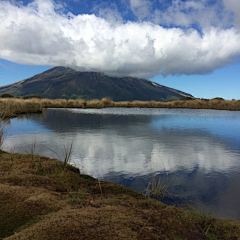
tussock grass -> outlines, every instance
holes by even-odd
[[[148,197],[152,197],[160,200],[163,201],[165,196],[168,195],[167,189],[169,185],[170,182],[168,178],[168,175],[165,173],[162,177],[158,177],[153,174],[151,180],[146,188],[143,193],[144,195]]]
[[[240,222],[220,219],[210,216],[206,216],[201,213],[183,209],[178,207],[168,206],[157,200],[146,198],[141,194],[117,184],[106,182],[101,182],[102,193],[99,189],[99,181],[87,175],[80,174],[79,170],[69,165],[63,168],[63,163],[56,160],[34,155],[32,160],[29,154],[12,154],[0,151],[0,239],[56,239],[171,239],[240,239]]]
[[[15,98],[7,98],[5,99],[0,99],[0,119],[14,117],[18,114],[31,113],[35,113],[42,112],[42,108],[43,108],[42,102],[38,99],[27,99],[27,100]]]
[[[0,111],[0,151],[4,140],[4,138],[6,126],[8,122],[10,117],[9,118],[9,113],[7,108],[5,109],[6,108],[1,108]]]
[[[208,99],[194,99],[184,98],[181,100],[174,100],[169,102],[151,101],[128,101],[114,102],[107,98],[103,98],[102,100],[91,100],[87,101],[83,100],[79,100],[53,99],[39,99],[35,98],[27,99],[11,98],[1,99],[0,97],[0,118],[7,117],[13,117],[18,114],[27,113],[41,113],[43,108],[96,108],[119,107],[123,107],[130,108],[134,107],[143,108],[179,108],[202,109],[232,110],[240,110],[240,100],[225,100],[220,98]]]
[[[75,100],[57,99],[42,99],[38,101],[41,102],[43,107],[48,108],[84,108],[86,105],[86,101],[84,100]]]
[[[46,148],[51,151],[57,156],[59,161],[63,162],[63,168],[64,170],[67,166],[68,165],[70,164],[72,152],[73,152],[73,140],[70,145],[71,146],[67,146],[67,148],[64,144],[63,148],[64,148],[63,152],[63,156],[65,157],[61,158],[59,155],[58,153],[57,155],[57,152],[49,148]]]
[[[29,146],[30,150],[30,153],[29,153],[31,157],[32,160],[34,160],[34,155],[36,147],[36,138],[32,145]]]
[[[4,129],[5,127],[3,121],[0,120],[0,150],[1,148],[3,143],[4,137]]]

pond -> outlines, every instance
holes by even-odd
[[[3,146],[3,150],[24,153],[31,152],[36,141],[35,154],[64,159],[64,147],[69,149],[72,142],[73,152],[71,158],[71,163],[80,169],[82,173],[89,174],[99,179],[118,183],[143,193],[153,177],[160,178],[167,187],[168,193],[179,196],[177,203],[193,204],[195,208],[201,209],[204,213],[219,217],[240,220],[240,112],[212,110],[170,109],[112,108],[105,109],[48,109],[42,114],[32,114],[13,119],[7,128]],[[166,196],[165,201],[172,203],[174,198]]]

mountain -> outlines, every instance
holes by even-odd
[[[149,80],[129,77],[124,77],[120,78],[107,76],[102,73],[92,72],[80,72],[70,68],[60,67],[55,67],[51,69],[27,79],[8,85],[0,87],[0,94],[7,93],[16,97],[30,95],[37,95],[46,98],[54,99],[59,98],[68,98],[73,99],[80,98],[88,100],[93,99],[100,99],[107,97],[115,101],[127,101],[134,100],[149,101],[153,100],[162,101],[167,101],[175,99],[179,99],[185,97],[192,97],[192,95],[158,84]]]

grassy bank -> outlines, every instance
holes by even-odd
[[[0,97],[0,118],[8,116],[12,117],[17,114],[28,113],[41,112],[43,108],[96,108],[119,107],[124,107],[155,108],[179,108],[202,109],[207,109],[230,110],[240,110],[240,100],[232,100],[230,101],[217,98],[209,100],[205,99],[189,99],[177,100],[169,102],[165,102],[151,101],[150,102],[134,101],[114,102],[110,100],[105,98],[101,100],[92,100],[88,101],[82,100],[48,99],[40,99],[34,98],[30,99],[8,98],[4,99]]]
[[[149,199],[134,191],[112,183],[100,181],[87,175],[80,174],[79,170],[74,167],[56,160],[30,154],[19,154],[0,152],[0,239],[111,239],[234,239],[240,239],[240,222],[219,219],[179,208],[168,206],[154,199]]]

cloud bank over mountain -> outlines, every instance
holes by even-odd
[[[7,1],[0,1],[0,58],[23,64],[37,65],[64,66],[73,68],[77,70],[103,72],[108,75],[115,76],[128,76],[148,78],[158,75],[180,74],[204,74],[237,62],[240,56],[240,3],[236,0],[224,0],[214,4],[207,4],[208,0],[198,1],[185,1],[173,0],[171,5],[164,6],[164,1],[162,1],[162,9],[154,8],[154,1],[142,0],[129,0],[129,8],[139,20],[137,21],[124,21],[117,8],[99,8],[98,14],[83,14],[75,15],[65,10],[61,4],[48,0],[36,0],[26,5],[17,4]]]

